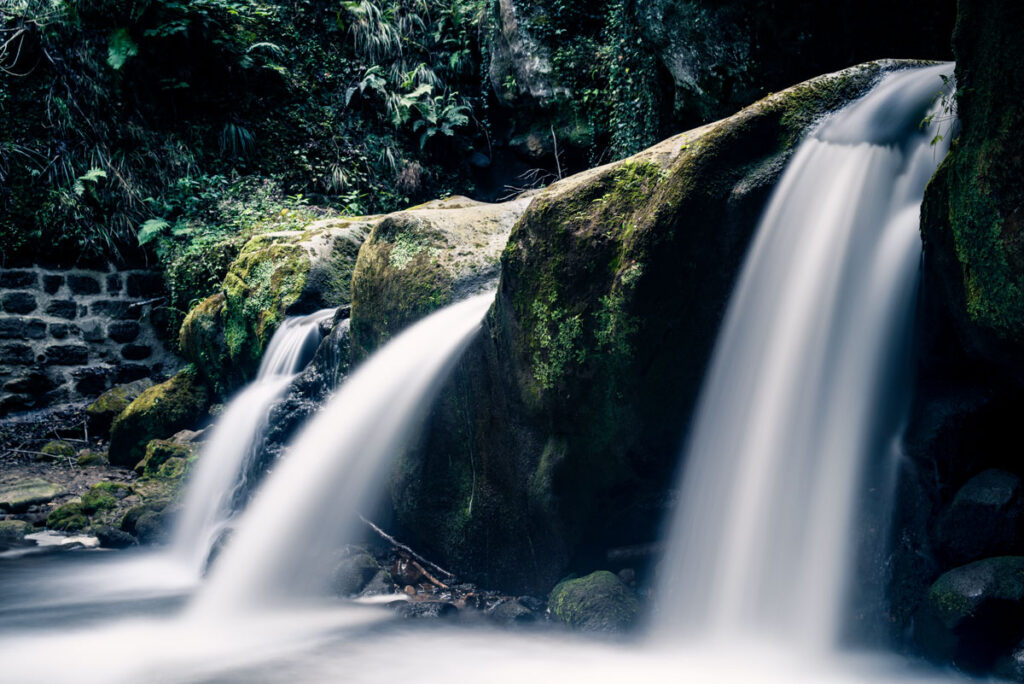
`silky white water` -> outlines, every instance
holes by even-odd
[[[320,325],[334,315],[334,309],[325,309],[312,314],[287,318],[274,334],[264,354],[256,380],[244,388],[225,408],[212,427],[212,434],[203,445],[194,470],[189,479],[183,500],[182,512],[175,526],[172,548],[173,554],[195,568],[201,568],[213,543],[233,512],[235,493],[244,486],[247,467],[265,431],[270,408],[313,355],[321,339]]]
[[[563,681],[618,682],[628,678],[696,682],[872,682],[951,681],[949,674],[912,670],[898,658],[856,655],[812,646],[830,646],[842,622],[842,598],[852,551],[846,543],[866,462],[893,456],[903,415],[909,329],[920,249],[915,225],[923,186],[943,152],[915,129],[948,66],[897,73],[825,124],[797,151],[763,216],[725,319],[686,448],[685,478],[655,604],[659,607],[650,638],[613,644],[560,633],[514,633],[479,624],[436,626],[397,624],[386,610],[328,598],[323,593],[334,549],[361,536],[357,513],[379,496],[387,469],[413,436],[439,385],[480,326],[490,294],[436,312],[392,341],[357,369],[292,443],[254,497],[204,585],[169,602],[108,603],[103,596],[84,594],[100,608],[68,606],[82,585],[57,581],[69,568],[26,565],[22,572],[0,569],[0,679],[22,682],[228,682]],[[106,565],[122,569],[105,577],[101,565],[87,569],[91,583],[121,584],[129,566],[142,584],[153,582],[150,558],[141,554]],[[721,637],[713,644],[686,638],[687,630]],[[50,603],[11,600],[21,594],[54,598]],[[161,575],[166,585],[186,588],[188,579]]]
[[[912,367],[908,356],[921,250],[917,219],[924,187],[946,150],[931,144],[934,131],[917,130],[949,65],[890,74],[868,95],[827,121],[799,148],[767,205],[726,313],[685,448],[680,503],[670,534],[656,630],[662,637],[685,631],[729,640],[744,632],[812,647],[831,648],[843,627],[848,568],[852,565],[852,522],[867,467],[873,460],[891,458],[904,417]]]
[[[344,543],[357,542],[360,536],[358,512],[375,503],[381,488],[382,479],[423,418],[437,389],[465,346],[479,330],[482,319],[494,297],[487,292],[446,308],[413,325],[364,362],[349,378],[288,447],[287,455],[266,481],[239,522],[233,538],[215,565],[210,581],[201,590],[193,609],[206,613],[221,613],[321,593],[328,581],[331,555]]]

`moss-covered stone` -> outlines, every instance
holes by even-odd
[[[46,526],[51,529],[70,532],[79,531],[88,526],[89,522],[88,518],[82,510],[80,503],[76,502],[72,502],[60,506],[52,511],[47,517],[46,522]]]
[[[31,532],[32,527],[29,523],[19,520],[0,520],[0,550],[4,550],[8,548],[30,542],[24,540],[25,535]]]
[[[565,580],[557,585],[550,594],[548,604],[553,617],[577,630],[591,632],[615,632],[627,630],[635,624],[639,613],[639,601],[629,588],[613,573],[606,571],[598,571],[582,578]]]
[[[313,223],[305,230],[263,234],[253,238],[244,246],[228,271],[221,292],[206,299],[190,312],[181,328],[179,346],[184,356],[193,362],[219,395],[226,395],[255,376],[264,348],[285,316],[349,304],[351,296],[350,282],[358,250],[374,219],[360,220],[331,219]]]
[[[951,661],[970,672],[987,672],[998,658],[1008,655],[1024,636],[1024,557],[1007,556],[984,559],[946,572],[936,580],[929,590],[926,602],[915,619],[915,640],[926,655],[944,662]]]
[[[71,443],[61,440],[54,440],[46,443],[40,450],[40,454],[36,457],[40,460],[66,460],[75,458],[76,454],[75,448]]]
[[[485,333],[470,347],[432,412],[422,446],[402,456],[392,476],[391,499],[401,524],[410,530],[415,544],[472,581],[517,592],[544,592],[575,563],[593,566],[608,546],[651,542],[665,510],[659,506],[677,465],[681,426],[691,412],[736,275],[767,198],[798,143],[818,120],[864,93],[886,72],[911,66],[904,62],[877,62],[823,76],[772,95],[733,116],[674,137],[632,157],[566,178],[537,193],[515,226],[501,255],[501,277],[495,305],[485,322]],[[397,280],[399,268],[390,265],[391,245],[374,257],[372,235],[360,256],[354,280],[353,336],[361,325],[360,343],[371,349],[384,325],[372,319],[381,308],[359,313],[362,269],[373,267]]]
[[[91,466],[104,465],[109,463],[108,457],[106,451],[98,450],[88,448],[79,451],[76,460],[77,465],[82,466]]]
[[[136,398],[155,383],[147,377],[130,383],[114,387],[100,395],[94,402],[87,407],[86,412],[89,428],[96,435],[107,435],[114,419]]]
[[[500,204],[484,204],[461,197],[452,197],[387,216],[375,226],[359,253],[352,279],[351,335],[356,359],[365,356],[409,324],[452,301],[480,290],[496,279],[498,272],[498,257],[515,222],[526,208],[528,199]]]
[[[928,268],[932,270],[958,326],[957,332],[971,355],[1010,370],[1019,380],[1024,379],[1024,365],[1021,361],[1024,344],[1024,188],[1019,181],[1024,170],[1024,138],[1019,134],[1024,124],[1024,106],[1018,96],[1024,86],[1024,74],[1017,66],[1024,57],[1024,44],[1018,39],[1024,27],[1024,7],[1012,0],[986,2],[964,0],[958,3],[957,27],[954,36],[956,95],[956,113],[962,130],[949,155],[929,185],[922,211],[922,229]]]
[[[161,476],[161,468],[172,459],[177,459],[183,463],[194,455],[195,449],[192,445],[178,443],[171,440],[152,440],[147,444],[144,459],[134,466],[137,473],[153,476]],[[171,471],[163,471],[163,476],[173,476]]]
[[[63,489],[60,485],[38,478],[32,478],[8,485],[0,486],[0,509],[16,512],[21,512],[34,505],[48,503],[62,493]]]
[[[115,420],[112,426],[109,453],[110,462],[116,465],[133,466],[144,458],[146,446],[151,440],[166,437],[180,430],[192,427],[199,422],[210,403],[209,393],[194,368],[190,367],[181,371],[169,380],[146,390],[127,407]]]

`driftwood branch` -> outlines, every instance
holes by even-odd
[[[388,534],[378,526],[360,514],[360,520],[370,527],[376,533],[393,546],[408,554],[411,558],[413,563],[431,582],[444,588],[448,587],[442,583],[431,575],[423,566],[428,566],[441,575],[450,580],[454,579],[455,575],[425,558],[417,553],[407,545],[403,544]]]

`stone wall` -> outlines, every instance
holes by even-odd
[[[87,400],[114,385],[145,377],[161,377],[177,369],[182,363],[158,340],[150,321],[152,308],[163,293],[163,281],[158,273],[142,270],[119,271],[62,270],[34,268],[0,270],[0,415],[68,402]]]

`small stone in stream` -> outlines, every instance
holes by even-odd
[[[104,465],[108,463],[107,455],[105,451],[89,449],[84,449],[78,453],[76,463],[80,466],[85,466]]]
[[[31,544],[23,538],[32,530],[32,526],[28,523],[20,520],[2,520],[0,523],[0,550],[5,550],[13,547],[27,545]]]
[[[416,592],[416,588],[410,585],[406,585],[403,590],[407,595],[411,596],[415,596]]]
[[[368,597],[391,594],[395,592],[395,586],[390,574],[386,570],[380,569],[366,585],[359,596]]]
[[[507,599],[500,602],[487,611],[487,616],[497,622],[504,624],[524,624],[536,622],[537,617],[533,611],[528,608],[516,599]]]
[[[389,604],[399,616],[406,619],[439,618],[451,617],[458,614],[458,608],[450,602],[438,601],[399,601]]]
[[[339,561],[334,571],[332,582],[332,589],[336,595],[344,597],[356,595],[362,591],[381,569],[376,560],[364,549],[351,549],[348,554]]]
[[[116,549],[126,548],[137,544],[137,540],[126,532],[107,525],[92,527],[91,533],[100,541],[100,547]]]
[[[566,580],[558,584],[551,592],[548,605],[554,618],[578,630],[592,632],[598,631],[609,632],[622,631],[634,626],[639,613],[639,601],[629,588],[615,575],[607,571],[599,571],[582,578]]]

